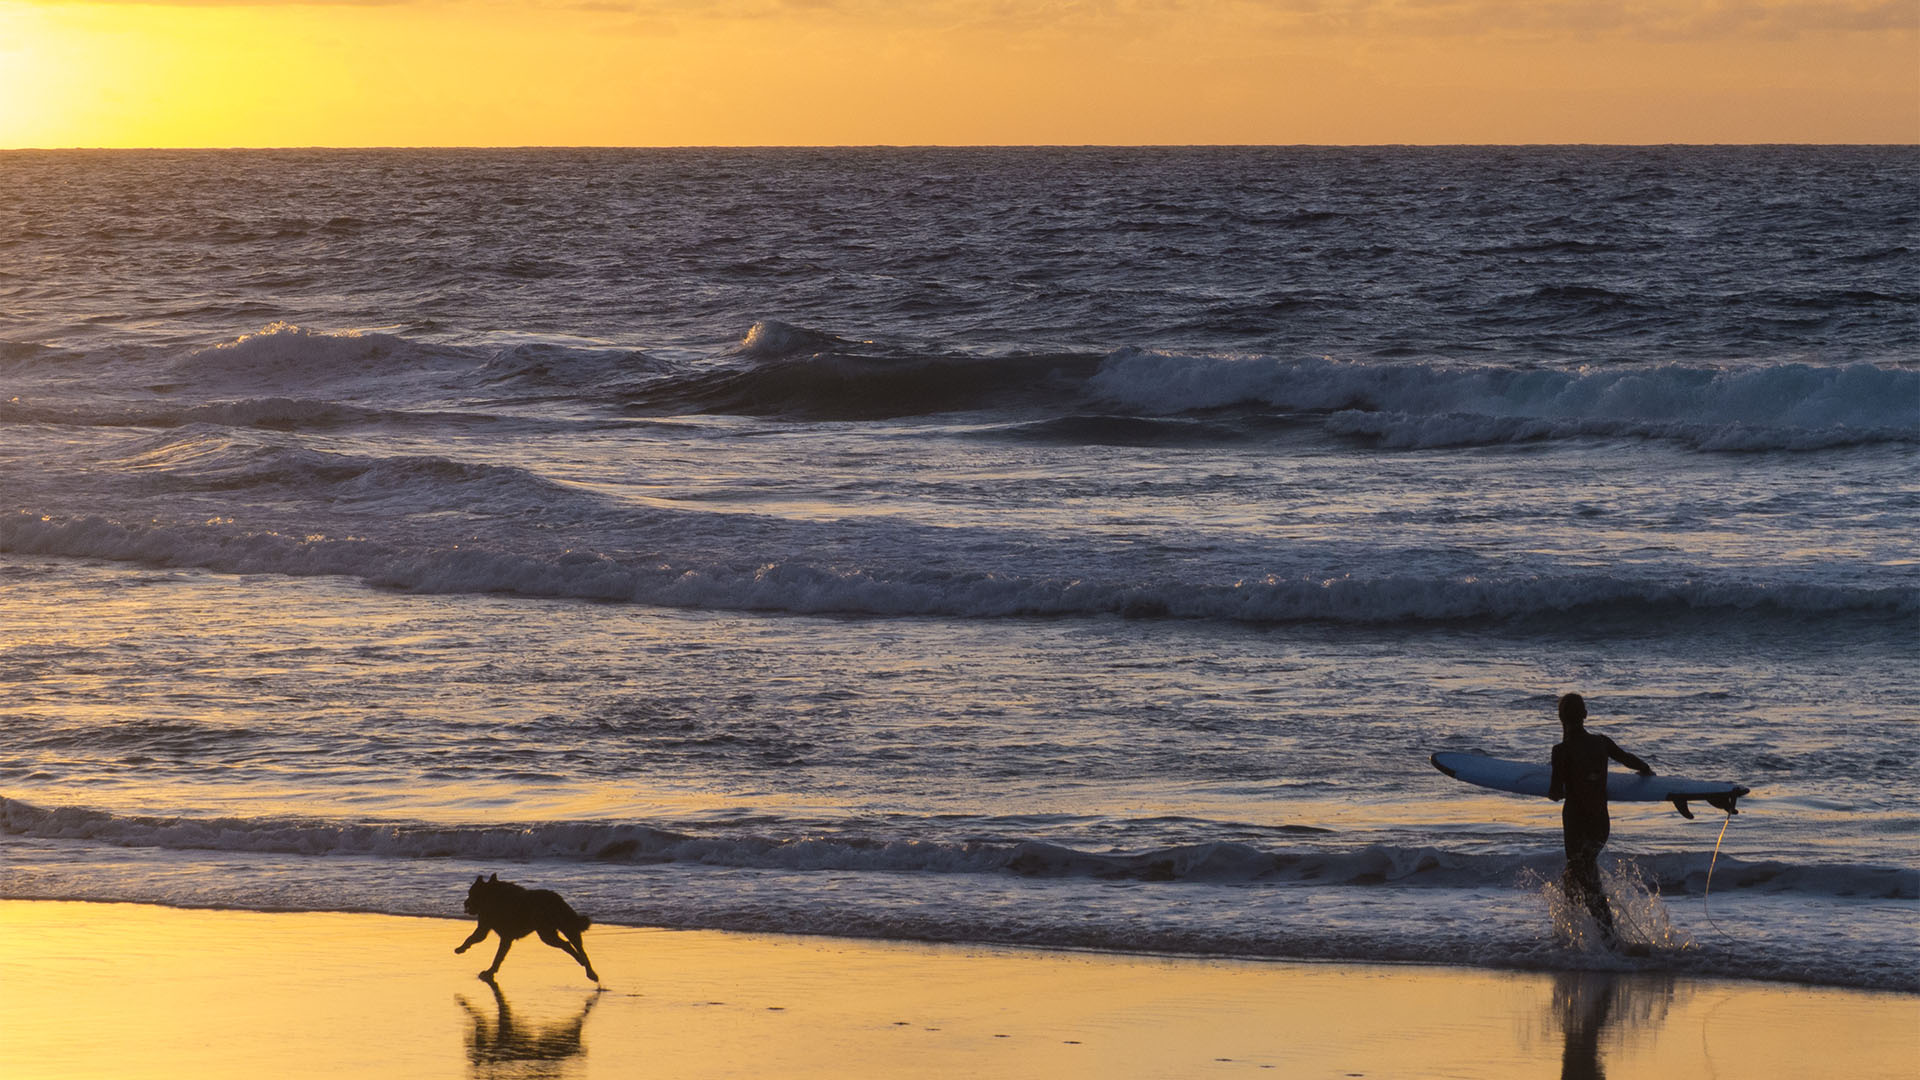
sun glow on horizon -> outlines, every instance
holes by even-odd
[[[1920,12],[1899,4],[1765,0],[1653,4],[1640,0],[1499,0],[1295,2],[1100,0],[1066,7],[941,0],[904,9],[858,0],[453,5],[445,0],[381,3],[0,3],[0,146],[183,146],[1734,142],[1920,142]]]

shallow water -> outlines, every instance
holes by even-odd
[[[1726,150],[0,154],[0,330],[0,895],[448,914],[479,870],[562,889],[600,921],[1226,954],[1670,971],[1917,990],[1914,751],[1920,412],[1912,150]],[[1615,807],[1616,902],[1669,929],[1650,958],[1616,958],[1555,927],[1556,808],[1455,784],[1426,763],[1441,748],[1540,758],[1557,737],[1553,698],[1586,692],[1596,725],[1664,772],[1749,784],[1704,892],[1720,815]]]

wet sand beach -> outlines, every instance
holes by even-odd
[[[1503,972],[1424,966],[1268,963],[609,927],[590,929],[586,944],[605,982],[598,992],[567,957],[530,939],[515,946],[494,986],[475,978],[493,944],[455,956],[466,922],[359,914],[234,912],[118,904],[0,902],[0,1017],[6,1077],[840,1077],[1162,1077],[1268,1075],[1311,1077],[1519,1077],[1788,1076],[1911,1077],[1920,1058],[1920,998],[1908,995],[1601,972]]]

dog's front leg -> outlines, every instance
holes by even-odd
[[[470,936],[454,950],[458,954],[462,954],[474,945],[480,943],[488,934],[489,928],[483,921],[476,928]]]
[[[491,981],[499,969],[512,944],[512,939],[503,933],[499,935],[499,946],[494,959],[490,968],[480,974],[481,979]]]

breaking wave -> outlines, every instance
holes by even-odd
[[[661,378],[630,394],[624,404],[629,413],[644,415],[691,413],[771,417],[800,420],[873,420],[988,411],[1047,410],[1072,400],[1100,364],[1097,356],[1067,354],[1002,357],[870,354],[830,348],[771,354],[763,349],[743,354],[745,360]]]
[[[367,426],[398,426],[428,418],[426,414],[369,408],[332,401],[283,397],[269,397],[205,403],[181,407],[59,408],[31,405],[17,400],[0,402],[0,423],[31,423],[74,426],[175,428],[198,425],[290,431],[301,430],[323,430]],[[477,416],[458,419],[485,419]]]
[[[1862,443],[1920,441],[1920,370],[1859,364],[1831,368],[1797,364],[1752,369],[1663,366],[1578,369],[1450,366],[1427,363],[1370,363],[1322,359],[1286,361],[1265,357],[1191,357],[1129,349],[1109,356],[1089,385],[1096,398],[1149,416],[1254,408],[1325,414],[1330,432],[1376,438],[1385,446],[1415,448],[1505,443],[1599,435],[1673,439],[1707,450],[1817,449]]]
[[[83,841],[133,848],[320,856],[651,864],[678,863],[737,869],[943,874],[1005,874],[1034,878],[1074,878],[1152,882],[1252,883],[1449,888],[1498,887],[1557,874],[1562,858],[1554,849],[1534,854],[1469,854],[1438,848],[1372,844],[1350,850],[1264,850],[1241,842],[1199,843],[1139,852],[1088,851],[1046,842],[952,842],[853,835],[700,834],[629,823],[585,822],[466,827],[399,823],[343,823],[291,818],[211,818],[124,816],[73,806],[45,808],[0,796],[0,834],[33,839]],[[1884,866],[1790,864],[1721,857],[1713,870],[1715,891],[1742,890],[1847,898],[1912,900],[1920,897],[1920,871]],[[1670,895],[1703,892],[1711,858],[1709,852],[1632,856],[1638,872]]]
[[[499,593],[702,609],[886,616],[946,615],[971,618],[1102,615],[1259,623],[1313,621],[1381,624],[1603,613],[1650,620],[1685,612],[1910,617],[1920,612],[1920,596],[1905,587],[1839,586],[1733,580],[1643,579],[1595,571],[1496,579],[1471,576],[1267,577],[1226,581],[1118,581],[909,566],[845,566],[794,559],[751,563],[621,558],[579,548],[547,553],[515,552],[469,542],[442,547],[401,545],[363,538],[248,530],[220,520],[178,525],[123,523],[96,516],[57,518],[20,513],[0,518],[0,551],[107,559],[229,572],[349,576],[380,587],[427,593]],[[345,465],[326,479],[354,497],[380,499],[425,472],[437,481],[450,472],[460,484],[439,490],[438,504],[458,505],[480,490],[504,502],[520,488],[558,486],[520,470],[427,458]],[[280,483],[282,465],[270,460],[256,472],[241,472],[206,483]],[[658,510],[662,527],[698,514]]]
[[[1743,366],[1628,365],[1579,367],[1181,354],[1130,348],[1106,354],[925,352],[763,319],[733,345],[707,357],[670,360],[614,345],[520,342],[503,346],[435,344],[377,331],[321,331],[284,323],[169,359],[137,378],[192,385],[215,401],[53,410],[27,399],[0,403],[0,421],[172,426],[200,423],[287,429],[339,427],[455,414],[484,416],[484,402],[566,401],[603,416],[735,415],[796,420],[860,421],[962,414],[999,415],[1013,437],[1055,442],[1181,443],[1230,442],[1312,427],[1388,449],[1425,449],[1600,437],[1672,441],[1704,451],[1808,451],[1867,444],[1920,442],[1920,369],[1876,364]],[[59,352],[61,369],[83,366],[88,354]],[[41,354],[25,351],[15,364],[38,363]],[[111,356],[87,361],[110,372]]]
[[[451,350],[425,345],[394,334],[355,330],[323,331],[277,321],[259,331],[188,354],[174,363],[177,372],[203,380],[319,381],[325,378],[419,366],[430,358],[450,356]]]

